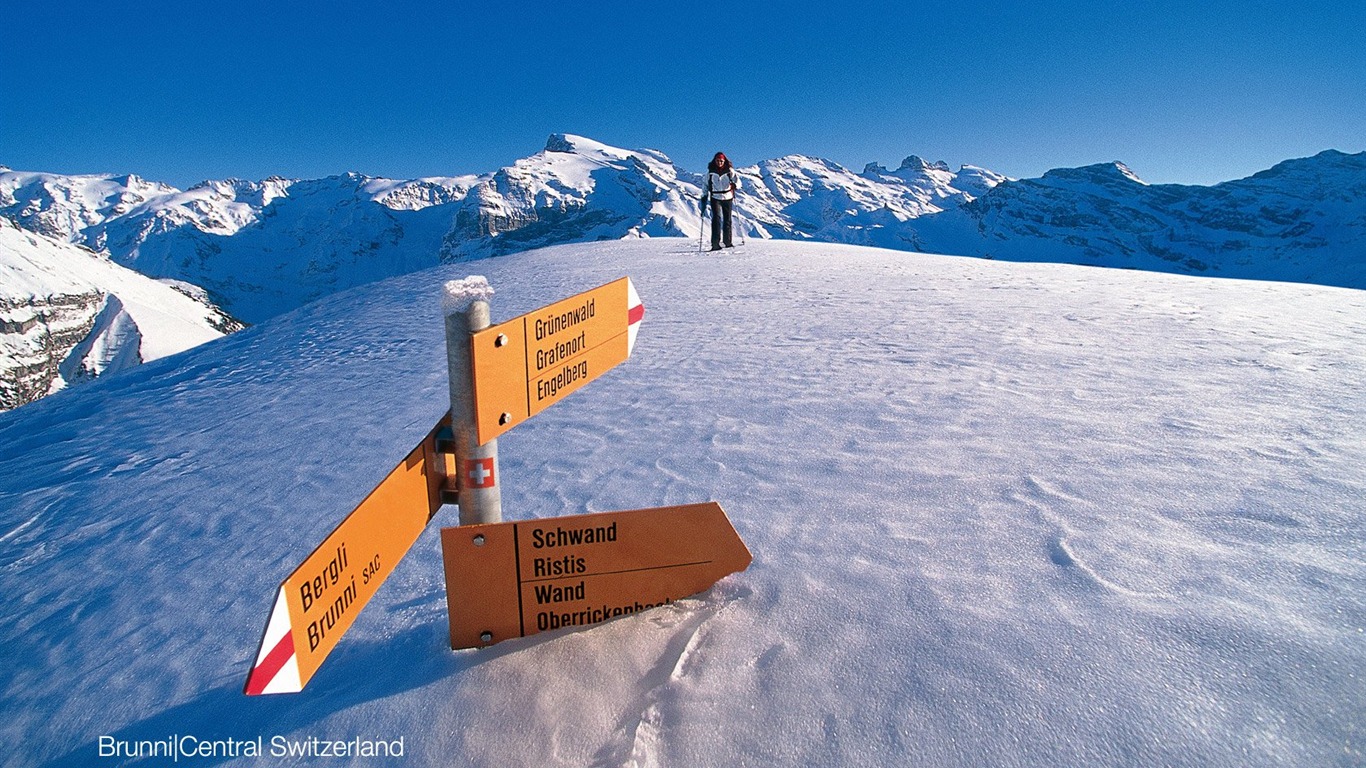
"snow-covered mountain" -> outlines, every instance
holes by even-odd
[[[1366,620],[1366,473],[1366,292],[1338,288],[942,257],[830,244],[764,241],[706,263],[683,240],[634,240],[574,245],[437,268],[334,295],[223,339],[0,415],[0,766],[171,765],[172,758],[113,758],[177,739],[221,754],[179,758],[176,766],[364,764],[362,758],[272,757],[275,746],[402,739],[403,765],[424,766],[1359,766]],[[438,527],[456,524],[453,508],[439,514],[300,695],[247,698],[241,690],[280,582],[407,453],[449,406],[440,286],[474,272],[490,279],[497,322],[629,274],[647,307],[632,359],[499,439],[504,517],[519,520],[717,500],[754,554],[753,564],[700,596],[582,631],[554,631],[476,651],[450,651]],[[262,738],[265,758],[224,756],[214,744]]]
[[[257,322],[341,289],[443,263],[472,260],[553,244],[637,237],[697,237],[703,224],[697,209],[700,175],[680,168],[660,151],[619,149],[578,136],[555,134],[542,151],[488,175],[396,181],[349,174],[312,181],[206,182],[184,192],[129,176],[76,176],[0,171],[0,213],[26,227],[85,245],[148,275],[200,284],[228,310],[248,321]],[[1330,152],[1286,162],[1250,178],[1209,187],[1145,184],[1120,163],[1051,171],[1038,179],[1016,180],[970,165],[956,171],[911,155],[894,171],[874,164],[857,173],[824,159],[794,155],[740,168],[745,188],[737,204],[740,229],[746,237],[812,240],[1014,260],[1051,261],[1209,275],[1366,287],[1366,156]]]
[[[579,136],[553,135],[544,150],[495,173],[476,185],[461,206],[443,247],[443,261],[470,260],[559,243],[642,237],[697,237],[704,225],[698,207],[703,181],[702,175],[680,168],[658,150],[620,150]],[[740,230],[750,237],[872,243],[880,239],[871,233],[883,225],[899,225],[917,217],[955,207],[1005,180],[1001,175],[968,166],[955,173],[942,163],[930,164],[912,155],[894,172],[871,164],[860,175],[824,159],[793,155],[738,169],[744,191],[737,205]]]
[[[188,283],[155,281],[88,250],[23,229],[0,216],[0,410],[17,407],[75,383],[110,374],[184,350],[243,327],[212,304],[202,290]]]
[[[470,260],[559,243],[642,237],[696,235],[699,188],[663,154],[652,150],[626,151],[581,137],[559,134],[551,136],[544,150],[481,179],[457,208],[442,248],[442,261]]]
[[[930,251],[1025,261],[1053,261],[1217,276],[1280,280],[1366,288],[1366,153],[1352,155],[1327,150],[1313,157],[1286,161],[1246,179],[1211,186],[1147,185],[1120,162],[1052,171],[1039,178],[1001,184],[979,198],[940,215],[916,220],[910,244]]]
[[[745,231],[765,237],[876,245],[903,249],[905,244],[900,235],[914,219],[960,206],[1008,179],[1002,175],[966,165],[956,173],[941,161],[931,164],[912,154],[894,172],[870,163],[860,175],[830,161],[806,156],[789,156],[738,170],[745,179],[745,187],[737,205]]]
[[[0,214],[28,227],[104,253],[117,262],[152,277],[177,279],[200,285],[235,316],[254,323],[338,290],[437,264],[441,238],[450,225],[450,204],[463,198],[475,178],[428,179],[393,181],[348,174],[319,180],[209,181],[183,192],[163,185],[152,187],[134,177],[68,176],[10,172],[0,173]],[[120,186],[130,177],[135,181],[128,190]]]
[[[169,185],[145,181],[134,175],[69,175],[15,172],[0,165],[0,213],[26,229],[51,237],[80,243],[99,251],[104,247],[99,235],[106,222],[124,217],[150,200],[161,201],[181,193]]]
[[[657,150],[622,150],[577,135],[555,134],[542,151],[486,176],[392,181],[351,174],[312,181],[207,181],[185,192],[128,176],[63,176],[41,173],[0,172],[0,213],[36,231],[81,243],[149,275],[184,279],[204,286],[244,320],[260,320],[337,290],[444,262],[474,260],[558,243],[639,237],[697,236],[703,224],[698,211],[702,175],[679,168]],[[902,245],[892,232],[913,218],[958,206],[1005,180],[1004,176],[968,166],[956,173],[911,155],[895,172],[870,164],[861,175],[819,158],[790,156],[739,169],[745,180],[739,208],[741,229],[749,236]]]

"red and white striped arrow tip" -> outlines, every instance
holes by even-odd
[[[248,695],[301,692],[303,687],[293,641],[292,631],[285,592],[283,585],[279,592],[266,629],[256,661],[251,671],[244,691]]]
[[[645,309],[632,281],[627,277],[628,340],[628,356],[631,354]]]

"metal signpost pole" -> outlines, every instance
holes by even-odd
[[[500,470],[498,464],[496,438],[479,446],[476,431],[471,354],[471,334],[490,326],[489,300],[494,292],[484,277],[474,276],[445,283],[443,307],[445,316],[450,393],[455,460],[459,491],[458,500],[460,526],[501,522]]]

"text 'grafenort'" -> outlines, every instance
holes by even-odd
[[[536,362],[536,369],[538,373],[557,363],[565,360],[585,350],[587,344],[586,331],[580,333],[577,337],[561,342],[557,342],[548,349],[538,349],[535,356]]]

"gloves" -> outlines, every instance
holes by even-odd
[[[704,216],[708,207],[708,195],[703,195],[700,199],[699,213]]]

